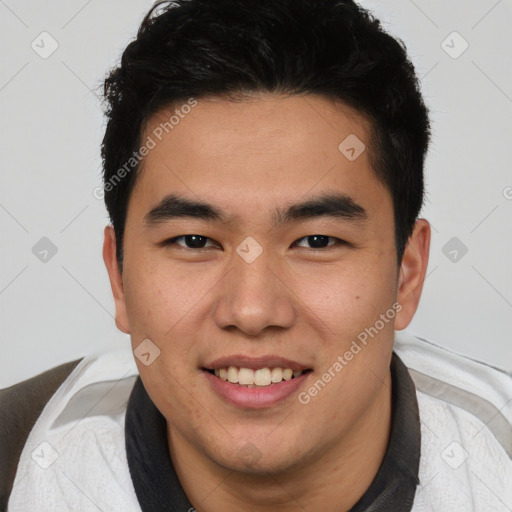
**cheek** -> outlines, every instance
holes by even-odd
[[[125,290],[125,299],[132,332],[138,335],[163,340],[175,330],[181,329],[187,324],[183,320],[194,314],[194,310],[200,303],[201,299],[210,287],[204,273],[189,271],[187,273],[178,271],[169,264],[165,265],[155,264],[149,269],[142,266],[127,275]]]
[[[294,279],[293,289],[303,306],[302,310],[311,320],[329,327],[326,335],[340,339],[345,339],[357,336],[361,331],[375,323],[381,315],[391,308],[396,296],[396,285],[394,271],[378,262],[372,260],[365,264],[361,262],[353,265],[348,265],[339,264],[323,268],[317,268],[315,272],[302,274]]]
[[[195,392],[196,380],[192,375],[198,371],[196,358],[193,351],[193,330],[189,327],[193,323],[194,304],[198,303],[198,294],[204,291],[204,283],[196,283],[195,279],[170,273],[167,268],[159,268],[154,264],[150,270],[141,265],[136,272],[129,272],[126,277],[125,291],[127,310],[132,328],[131,342],[134,352],[143,340],[148,339],[159,349],[158,356],[148,365],[135,358],[140,375],[148,394],[160,410],[169,411],[177,411],[192,419],[198,416],[197,406],[190,397]]]

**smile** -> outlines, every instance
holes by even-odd
[[[224,402],[242,409],[257,409],[270,408],[282,403],[286,399],[297,394],[307,381],[313,369],[294,361],[275,356],[255,358],[243,356],[229,356],[212,361],[205,367],[201,368],[211,390],[219,398]]]
[[[256,369],[232,366],[213,369],[207,371],[224,381],[242,386],[250,387],[264,387],[298,378],[304,373],[311,371],[309,370],[301,370],[295,371],[290,368],[275,367],[271,368],[265,367]]]

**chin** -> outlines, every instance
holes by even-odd
[[[227,469],[241,474],[245,474],[253,476],[260,476],[268,478],[269,474],[281,474],[290,472],[303,465],[303,456],[297,451],[297,443],[294,448],[291,446],[282,446],[278,447],[263,443],[257,444],[248,440],[247,442],[240,442],[234,452],[227,450],[222,450],[221,454],[214,454],[213,458],[216,463]]]

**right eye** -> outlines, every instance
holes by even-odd
[[[183,235],[171,238],[163,242],[162,245],[168,246],[169,245],[178,245],[186,249],[203,249],[209,247],[206,243],[213,241],[207,237],[201,235],[195,234],[191,234],[187,235]],[[210,246],[216,247],[217,246],[213,243]]]

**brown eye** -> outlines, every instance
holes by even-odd
[[[314,234],[316,235],[311,235],[300,239],[294,243],[298,246],[305,247],[316,249],[319,249],[334,245],[338,242],[343,242],[336,238],[324,235]],[[303,243],[310,244],[308,245],[303,245]],[[328,242],[333,241],[330,243]]]
[[[212,241],[208,238],[204,236],[195,234],[188,235],[184,235],[172,238],[165,242],[165,245],[171,245],[175,244],[185,248],[192,249],[201,249],[207,247],[207,243]],[[215,246],[212,242],[210,246]]]

